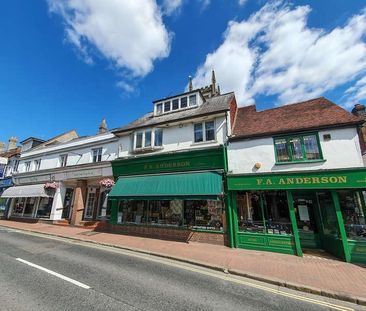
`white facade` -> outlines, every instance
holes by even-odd
[[[120,134],[121,136],[119,142],[119,157],[122,158],[126,157],[151,154],[151,155],[161,153],[177,151],[190,150],[197,148],[207,148],[225,144],[227,139],[227,135],[229,134],[227,120],[230,119],[228,111],[226,114],[219,114],[207,116],[203,118],[199,118],[192,120],[172,123],[155,127],[148,127],[134,131],[126,132],[126,134]],[[162,129],[163,133],[162,146],[154,148],[146,148],[146,151],[142,149],[140,150],[136,150],[136,133],[143,132],[147,130],[153,130],[157,128]],[[214,121],[215,138],[209,141],[195,142],[194,139],[194,124],[208,122],[210,121]]]
[[[296,163],[280,164],[276,163],[274,142],[273,137],[256,138],[230,142],[228,146],[228,166],[230,174],[268,173],[273,172],[300,171],[311,170],[334,169],[360,167],[364,166],[356,127],[349,128],[343,128],[324,130],[318,132],[321,150],[323,155],[323,161],[311,163]],[[325,140],[323,136],[330,133],[330,140]],[[254,167],[257,163],[261,166],[258,168]]]

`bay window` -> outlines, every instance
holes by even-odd
[[[275,150],[276,162],[303,162],[315,160],[321,160],[322,156],[319,142],[317,134],[305,134],[301,135],[297,135],[284,137],[280,137],[274,138],[274,144]]]

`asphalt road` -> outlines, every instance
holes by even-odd
[[[218,310],[222,311],[231,310],[307,310],[366,310],[359,306],[343,302],[284,289],[206,269],[146,255],[136,254],[112,248],[94,246],[80,242],[74,242],[28,234],[0,227],[0,310],[134,310]],[[325,305],[330,303],[334,306]]]

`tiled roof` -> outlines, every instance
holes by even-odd
[[[254,136],[263,136],[281,133],[289,133],[297,131],[317,129],[319,128],[334,127],[354,124],[354,125],[362,123],[362,120],[352,114],[324,97],[320,97],[306,101],[287,105],[280,107],[257,112],[255,105],[239,108],[234,123],[233,138],[238,137],[248,138]]]
[[[206,101],[201,105],[199,107],[160,115],[155,117],[152,112],[146,114],[142,117],[130,123],[125,126],[112,130],[113,133],[121,132],[143,127],[152,126],[169,122],[182,120],[205,115],[213,113],[225,111],[229,110],[230,103],[234,97],[234,93],[233,92],[206,99]]]

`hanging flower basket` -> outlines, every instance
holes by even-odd
[[[59,188],[59,183],[57,182],[47,182],[46,184],[45,182],[44,189],[49,190],[54,190],[58,188]]]
[[[113,179],[106,178],[108,179],[104,179],[99,182],[100,186],[106,188],[112,188],[115,184],[115,183]]]

